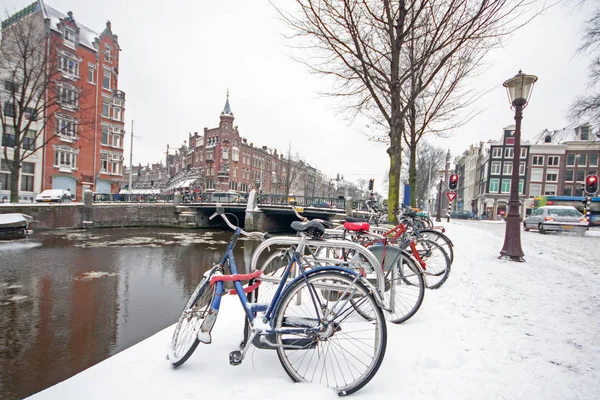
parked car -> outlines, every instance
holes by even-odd
[[[533,211],[533,213],[523,221],[523,226],[525,231],[532,229],[537,229],[540,233],[544,234],[549,231],[573,231],[583,233],[587,230],[589,222],[584,217],[582,213],[572,206],[543,206]]]
[[[471,211],[465,210],[459,210],[451,212],[450,217],[450,218],[455,219],[471,219],[473,218],[473,214]]]
[[[70,191],[63,189],[49,189],[43,191],[35,197],[35,202],[56,202],[60,203],[67,202],[72,202],[72,196]]]

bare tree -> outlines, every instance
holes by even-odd
[[[598,137],[600,137],[600,98],[600,93],[597,86],[600,81],[600,8],[598,8],[587,22],[584,31],[583,43],[578,50],[583,53],[591,52],[595,54],[589,66],[589,75],[590,83],[588,86],[590,93],[584,96],[578,96],[569,109],[569,118],[576,121],[584,121],[589,122],[596,128]]]
[[[55,129],[57,113],[64,112],[59,106],[76,109],[83,92],[82,88],[60,81],[61,75],[59,71],[59,57],[56,44],[40,13],[35,13],[14,21],[9,18],[3,22],[2,39],[0,46],[0,80],[5,85],[0,90],[0,116],[2,127],[2,150],[10,175],[10,202],[18,202],[19,194],[19,177],[23,162],[45,147],[56,135],[73,131],[73,124],[65,123]],[[88,124],[92,122],[91,113],[89,118],[85,118]],[[81,109],[81,115],[87,114]]]
[[[407,111],[413,106],[413,102],[435,79],[438,75],[461,50],[469,47],[484,52],[496,43],[498,38],[511,32],[516,20],[535,0],[449,0],[442,2],[427,0],[295,0],[300,9],[297,15],[279,10],[281,16],[294,33],[298,48],[309,50],[312,55],[300,61],[316,72],[334,78],[334,89],[329,95],[339,96],[344,102],[343,108],[352,116],[363,114],[385,129],[389,139],[388,155],[390,159],[388,201],[388,218],[394,218],[393,211],[399,201],[402,137],[405,128]],[[426,69],[430,72],[422,77],[419,86],[413,86],[412,99],[407,101],[401,92],[420,69]],[[407,63],[408,45],[414,39],[423,40],[423,49],[415,54],[414,62]]]
[[[424,139],[419,145],[419,151],[416,158],[416,183],[410,185],[411,189],[411,206],[417,206],[426,205],[431,197],[432,188],[438,184],[439,173],[444,167],[446,152],[443,148],[435,146]],[[407,172],[410,166],[409,148],[404,148],[403,169]],[[409,185],[409,180],[405,178],[404,183]],[[402,176],[409,176],[409,174],[405,174]]]
[[[292,155],[292,150],[290,145],[287,153],[287,157],[280,157],[279,161],[275,170],[274,169],[277,190],[278,194],[287,195],[291,194],[297,187],[303,183],[301,179],[301,173],[300,159],[298,155]]]

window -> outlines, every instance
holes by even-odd
[[[577,170],[576,173],[576,181],[579,182],[584,182],[585,178],[585,170]]]
[[[6,130],[2,135],[2,140],[1,142],[3,147],[12,148],[14,148],[16,144],[16,138],[15,131],[13,126],[6,126]]]
[[[576,186],[574,196],[582,197],[584,196],[583,189],[582,187],[578,188]]]
[[[508,193],[510,192],[511,184],[511,180],[509,179],[504,179],[502,180],[501,193]]]
[[[59,53],[58,66],[58,70],[60,71],[68,77],[75,78],[79,77],[79,62],[77,56],[70,53],[64,52]]]
[[[212,180],[207,180],[206,183],[206,189],[208,190],[213,189],[213,191],[215,187],[214,186],[214,181]]]
[[[76,109],[78,106],[78,96],[79,94],[76,88],[70,85],[64,84],[59,84],[59,101],[63,108],[72,109]]]
[[[558,182],[558,170],[556,169],[548,169],[546,172],[546,181],[549,182]]]
[[[514,148],[510,147],[511,148],[505,148],[504,154],[504,158],[513,158],[514,154]]]
[[[35,109],[30,107],[26,107],[24,111],[24,116],[26,119],[35,120],[33,121],[37,120],[38,110]]]
[[[597,175],[597,171],[595,170],[589,170],[588,173],[588,175]]]
[[[239,149],[237,147],[233,147],[232,150],[232,161],[237,162],[239,161]]]
[[[545,188],[544,195],[556,195],[557,186],[555,185],[545,185]]]
[[[515,138],[513,137],[506,137],[505,142],[505,144],[510,145],[514,145],[515,141]]]
[[[501,162],[499,161],[493,161],[491,164],[491,170],[490,174],[493,175],[499,175],[501,170]]]
[[[23,191],[33,192],[33,191],[35,164],[27,162],[23,162],[21,170],[21,185],[20,190]]]
[[[520,176],[525,175],[525,172],[526,166],[525,162],[520,162],[519,167],[519,174]]]
[[[18,91],[18,86],[15,82],[7,80],[4,81],[4,89],[10,93],[14,93]]]
[[[493,179],[490,179],[489,188],[489,193],[498,193],[499,187],[499,179],[495,178],[491,178]]]
[[[587,155],[585,154],[578,154],[576,158],[577,158],[577,166],[585,166],[587,161]]]
[[[23,136],[22,147],[23,148],[31,151],[35,150],[35,141],[37,133],[37,131],[33,130],[28,130],[24,137]]]
[[[67,116],[57,116],[56,120],[57,122],[57,126],[56,130],[57,134],[66,137],[71,138],[75,138],[77,134],[77,124],[75,120]]]
[[[558,156],[548,156],[548,166],[558,166],[559,164],[560,157]]]
[[[104,55],[105,61],[110,63],[111,61],[111,54],[112,50],[110,46],[106,45],[105,44],[105,48]]]
[[[544,138],[544,143],[551,143],[552,139],[553,138],[549,135]]]
[[[102,116],[108,118],[110,117],[110,100],[103,98],[102,101]]]
[[[75,31],[69,28],[67,28],[65,27],[64,37],[64,41],[66,45],[73,47],[74,46],[75,38]]]
[[[102,86],[104,90],[105,89],[110,90],[111,86],[111,74],[110,70],[105,68],[103,72],[103,82]]]
[[[589,166],[592,167],[597,167],[598,165],[599,156],[596,152],[595,154],[590,154],[589,157]]]
[[[527,148],[521,148],[520,151],[520,158],[526,158],[527,156]]]
[[[532,159],[532,165],[535,166],[543,166],[544,164],[544,156],[533,156]]]
[[[56,146],[54,153],[54,167],[67,167],[73,169],[77,169],[77,151],[68,147],[64,146]]]
[[[234,168],[232,170],[232,175],[234,178],[237,177],[237,170],[238,169]]]
[[[573,182],[574,178],[574,170],[566,170],[565,173],[565,182]]]
[[[109,143],[109,127],[106,125],[102,125],[101,130],[102,130],[101,139],[101,144],[106,145],[110,144]]]
[[[574,189],[570,186],[565,186],[563,190],[563,195],[566,196],[572,196],[572,189]]]
[[[224,147],[222,150],[222,159],[224,160],[228,160],[229,158],[229,152],[228,148]]]
[[[503,169],[503,175],[508,175],[512,174],[513,168],[512,162],[504,162]]]
[[[542,181],[543,173],[543,169],[539,168],[532,168],[531,173],[531,181],[540,182]]]
[[[589,140],[589,127],[585,126],[583,127],[581,127],[580,135],[580,139],[583,140]]]
[[[525,193],[524,192],[524,180],[522,179],[519,180],[518,188],[518,192],[521,194]]]
[[[6,102],[5,102],[3,110],[5,116],[14,118],[16,114],[14,104]]]
[[[541,184],[530,184],[529,192],[529,196],[532,197],[537,197],[541,196]]]
[[[569,153],[571,154],[567,154],[566,163],[567,166],[574,166],[575,164],[575,154],[573,153]]]
[[[104,153],[102,153],[101,156],[101,160],[100,171],[104,173],[106,173],[108,170],[108,154]]]
[[[96,68],[94,64],[88,63],[88,82],[95,85],[96,81]]]
[[[492,158],[501,158],[502,156],[502,149],[500,148],[492,148]]]

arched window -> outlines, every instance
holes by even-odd
[[[546,135],[544,142],[547,143],[551,143],[552,138],[551,137],[549,134],[547,137]]]

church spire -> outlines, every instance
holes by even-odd
[[[229,102],[229,89],[227,89],[227,97],[224,109],[221,114],[222,115],[228,115],[233,116]]]

